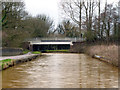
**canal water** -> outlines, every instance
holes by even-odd
[[[2,87],[5,88],[118,88],[118,70],[115,66],[114,68],[113,66],[103,62],[96,59],[94,59],[84,54],[71,54],[49,53],[51,54],[46,54],[46,56],[43,56],[35,60],[25,63],[12,67],[3,71],[2,74]]]

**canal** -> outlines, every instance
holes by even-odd
[[[115,66],[114,68],[113,66],[103,62],[96,59],[94,59],[84,54],[71,54],[49,53],[45,55],[47,56],[43,56],[35,60],[21,64],[18,65],[2,71],[2,87],[5,88],[118,88],[118,70]]]

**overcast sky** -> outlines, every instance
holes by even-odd
[[[26,9],[30,14],[34,16],[38,14],[45,14],[49,16],[55,21],[55,22],[57,26],[58,21],[59,23],[60,18],[59,14],[60,15],[59,9],[58,11],[59,7],[58,9],[58,2],[61,0],[25,0],[26,8]],[[113,2],[117,2],[119,0],[108,0],[109,3]]]
[[[58,0],[25,0],[26,8],[26,9],[31,15],[36,16],[38,14],[44,14],[51,17],[55,22],[57,26],[59,15],[58,10],[59,12],[58,7],[57,3],[58,5]]]

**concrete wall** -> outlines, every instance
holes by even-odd
[[[19,55],[23,53],[23,49],[19,48],[0,48],[0,51],[2,51],[2,56],[10,56]]]

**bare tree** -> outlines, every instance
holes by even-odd
[[[77,27],[68,20],[65,20],[60,23],[62,24],[59,24],[56,30],[58,33],[59,34],[61,34],[67,37],[78,37],[79,36],[78,32],[79,34],[79,31],[77,31]]]
[[[95,10],[97,6],[97,2],[96,2],[93,0],[88,0],[90,1],[86,0],[88,1],[84,2],[84,4],[83,4],[85,12],[86,18],[85,22],[86,22],[87,31],[92,30],[93,19]]]
[[[118,5],[118,18],[119,16],[118,25],[118,30],[120,27],[120,0],[119,0]],[[118,31],[118,39],[120,42],[120,31]]]
[[[65,1],[61,2],[62,9],[67,16],[75,23],[78,25],[79,29],[79,33],[81,34],[82,26],[82,14],[83,4],[82,0],[67,0],[69,1]]]
[[[100,0],[98,2],[98,35],[101,36],[102,39],[102,33],[103,33],[101,29],[100,30],[100,25],[101,21],[100,23],[101,14],[100,16],[101,12],[101,4]]]

